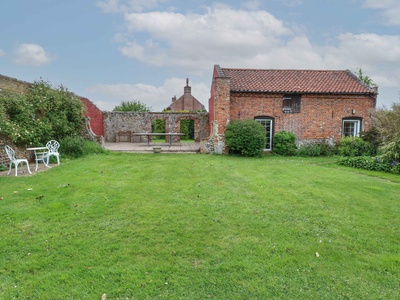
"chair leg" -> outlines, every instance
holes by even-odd
[[[12,165],[11,161],[10,163],[9,172],[6,174],[9,175],[11,173]]]
[[[29,174],[32,174],[30,170],[29,163],[30,162],[26,161],[27,167]]]
[[[59,166],[60,164],[59,155],[55,156],[57,157],[57,162]]]

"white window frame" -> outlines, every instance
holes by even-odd
[[[255,117],[254,120],[259,123],[265,128],[266,132],[266,137],[267,139],[264,151],[271,151],[272,149],[273,128],[274,124],[274,119],[269,117]],[[269,132],[267,131],[267,127],[269,128]],[[267,124],[268,122],[268,126]]]
[[[348,135],[347,136],[351,136],[355,137],[360,135],[359,134],[361,130],[361,120],[359,119],[343,119],[342,124],[342,136],[346,136],[346,135],[345,134],[345,123],[353,123],[354,125],[353,131],[352,134]]]

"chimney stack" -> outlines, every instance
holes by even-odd
[[[189,85],[189,80],[190,79],[186,78],[186,86],[184,88],[184,94],[189,94],[190,96],[191,92],[191,87]]]

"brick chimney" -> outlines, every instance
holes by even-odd
[[[191,87],[189,85],[189,80],[190,79],[186,78],[186,86],[184,88],[184,93],[185,97],[187,95],[191,95]]]

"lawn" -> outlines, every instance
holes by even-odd
[[[393,299],[400,299],[400,176],[340,167],[334,163],[334,158],[315,159],[270,157],[252,159],[232,156],[110,153],[74,160],[64,161],[62,165],[30,177],[0,176],[0,299],[100,299],[105,292],[108,299]]]

